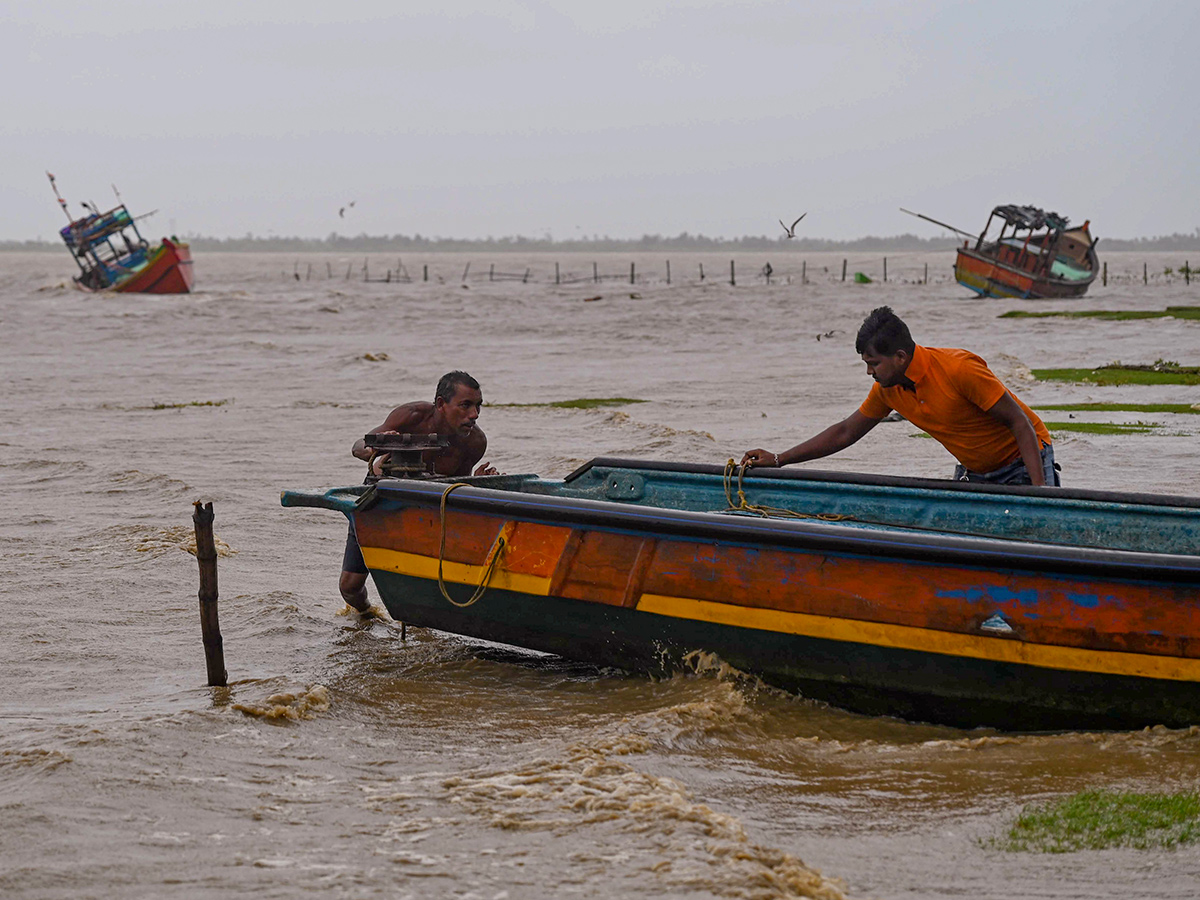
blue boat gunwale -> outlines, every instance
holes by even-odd
[[[1032,571],[1063,576],[1103,577],[1136,582],[1200,583],[1200,556],[1103,549],[996,538],[984,538],[909,529],[869,530],[822,521],[737,516],[490,488],[469,483],[447,498],[447,508],[545,524],[592,527],[610,531],[761,548],[778,548],[908,560],[994,570]],[[336,508],[350,516],[388,498],[396,503],[438,508],[447,482],[383,479],[336,506],[321,502],[286,505],[319,505]],[[322,500],[345,489],[335,489],[322,496]]]
[[[762,467],[749,470],[744,477],[748,479],[772,479],[843,483],[866,486],[892,487],[1013,496],[1024,496],[1097,502],[1200,509],[1200,497],[1134,492],[1123,492],[1064,487],[1040,487],[1029,485],[999,485],[943,479],[883,475],[825,470]],[[564,483],[571,483],[594,468],[612,468],[724,476],[727,467],[711,464],[687,463],[607,457],[596,457],[582,465],[563,478]]]

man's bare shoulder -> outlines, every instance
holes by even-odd
[[[376,431],[394,431],[402,433],[409,433],[415,429],[428,430],[421,427],[432,425],[434,410],[433,403],[426,401],[413,401],[396,407],[388,414],[383,423]]]

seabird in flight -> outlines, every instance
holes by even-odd
[[[807,214],[806,212],[793,222],[790,228],[779,219],[780,224],[784,229],[787,239],[795,239],[795,228],[799,223]]]

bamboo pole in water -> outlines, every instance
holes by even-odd
[[[198,561],[200,578],[199,597],[200,617],[209,686],[227,686],[227,677],[223,653],[223,642],[219,627],[218,606],[217,557],[212,527],[214,516],[212,503],[203,504],[198,499],[194,504],[193,520],[196,540],[196,556]]]

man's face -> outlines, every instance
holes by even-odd
[[[472,434],[482,406],[482,395],[480,391],[460,383],[453,398],[448,403],[439,398],[436,402],[442,414],[448,433],[455,437],[464,438]]]
[[[894,354],[887,356],[880,354],[872,347],[868,347],[867,351],[860,355],[867,367],[868,374],[883,387],[893,387],[903,383],[904,374],[910,359],[909,354],[903,350],[899,350]]]

